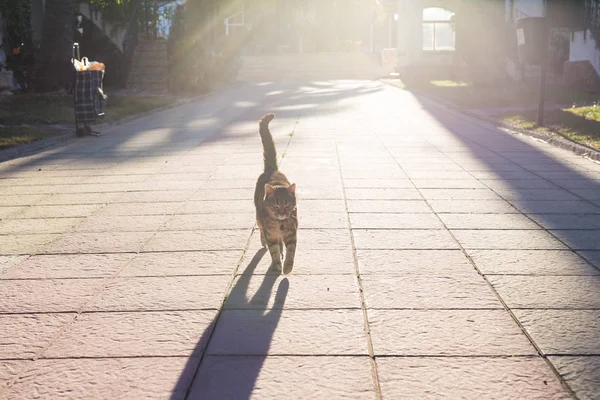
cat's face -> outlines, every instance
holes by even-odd
[[[266,183],[265,188],[265,199],[263,203],[270,218],[278,220],[284,220],[290,217],[296,208],[296,202],[295,193],[296,185],[293,184],[288,187],[279,187],[281,186],[274,187]]]

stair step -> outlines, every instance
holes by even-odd
[[[306,79],[375,79],[385,75],[385,69],[382,65],[380,59],[377,55],[358,53],[307,53],[303,54],[287,54],[268,56],[242,56],[242,66],[236,77],[241,81],[262,81]]]
[[[165,76],[132,76],[129,78],[129,82],[134,83],[160,83],[167,82],[168,78]]]
[[[169,72],[167,66],[158,66],[138,65],[134,65],[131,70],[132,75],[165,75]]]
[[[135,58],[152,59],[165,59],[165,61],[168,57],[168,54],[165,52],[154,52],[144,51],[142,52],[135,52],[134,55]]]

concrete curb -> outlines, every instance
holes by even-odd
[[[588,158],[595,161],[600,161],[600,151],[592,148],[572,141],[566,138],[554,136],[549,134],[541,133],[528,130],[491,118],[469,110],[461,108],[443,100],[431,96],[420,91],[404,89],[389,83],[383,81],[381,82],[395,88],[409,91],[414,94],[425,98],[434,103],[436,103],[452,110],[469,116],[475,119],[492,124],[498,127],[504,128],[507,132],[513,135],[519,134],[528,136],[562,149],[568,150],[577,155]]]
[[[65,133],[49,138],[40,140],[30,143],[16,146],[6,149],[0,151],[0,163],[35,154],[52,148],[62,144],[73,142],[79,139],[74,133],[75,127],[70,125],[62,129]],[[201,95],[177,100],[170,104],[145,112],[127,116],[118,120],[98,124],[93,126],[95,130],[101,130],[121,125],[145,117],[154,113],[163,111],[194,102],[209,96],[212,92]]]

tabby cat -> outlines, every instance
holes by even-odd
[[[257,223],[260,229],[262,245],[267,247],[272,257],[272,267],[285,274],[289,274],[293,268],[296,248],[298,224],[296,202],[296,185],[290,183],[284,174],[278,170],[276,148],[268,124],[274,118],[274,114],[266,114],[259,122],[259,131],[263,147],[264,171],[257,180],[254,197]],[[283,250],[283,243],[286,249],[285,260],[282,268]]]

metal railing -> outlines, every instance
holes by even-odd
[[[224,19],[225,30],[226,36],[229,36],[230,32],[230,27],[235,27],[244,26],[245,22],[245,18],[244,20],[245,15],[244,10],[243,10],[231,15]],[[240,14],[241,16],[241,22],[231,22],[231,20],[239,16]]]

